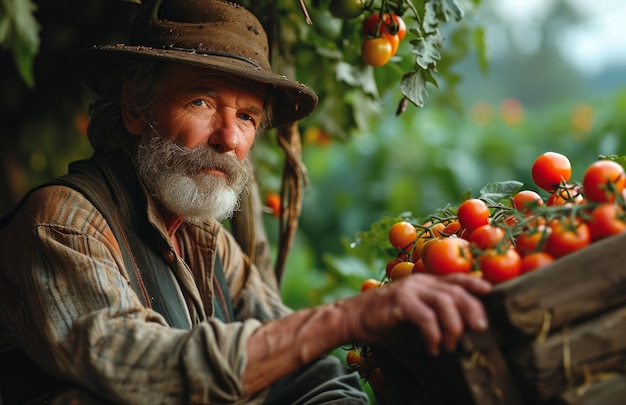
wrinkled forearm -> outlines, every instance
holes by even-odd
[[[345,322],[347,311],[342,310],[343,303],[339,302],[318,307],[301,310],[281,319],[266,323],[254,332],[247,341],[248,361],[243,380],[246,392],[252,393],[265,388],[287,374],[323,355],[335,348],[349,341],[349,335],[347,326]]]

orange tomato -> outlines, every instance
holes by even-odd
[[[469,273],[472,268],[473,256],[471,252],[469,243],[467,240],[457,237],[441,237],[434,239],[427,244],[422,252],[424,265],[428,272],[435,274],[442,275],[454,273]]]
[[[405,221],[401,221],[394,224],[390,229],[388,233],[388,238],[392,246],[398,249],[403,250],[408,249],[415,241],[417,237],[417,231],[414,225],[410,223]]]
[[[529,272],[546,266],[554,262],[554,258],[546,252],[538,251],[536,252],[532,252],[523,257],[521,261],[521,275]]]

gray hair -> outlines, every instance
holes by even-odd
[[[141,115],[147,120],[151,121],[153,107],[163,93],[163,84],[162,75],[164,63],[159,62],[137,62],[129,63],[116,92],[111,95],[95,101],[90,107],[90,113],[92,118],[87,131],[88,137],[95,150],[109,151],[128,144],[128,134],[124,127],[122,119],[122,108],[126,108]],[[129,81],[126,91],[127,106],[122,105],[122,81]]]

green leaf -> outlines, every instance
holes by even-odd
[[[36,8],[35,4],[30,0],[0,0],[0,46],[8,49],[12,51],[15,64],[20,75],[27,85],[31,88],[34,84],[33,63],[35,55],[39,52],[39,25],[34,16],[34,12]]]
[[[511,180],[502,182],[490,183],[483,187],[480,191],[480,198],[484,200],[489,204],[498,204],[504,199],[508,198],[512,196],[518,191],[520,190],[523,185],[524,184],[518,181]]]
[[[378,90],[374,74],[373,68],[370,66],[365,67],[364,69],[360,69],[356,66],[343,62],[339,62],[336,67],[336,80],[340,82],[344,82],[353,87],[361,87],[365,93],[369,94],[378,99]]]
[[[460,4],[457,0],[441,0],[441,5],[447,22],[447,17],[451,17],[457,22],[461,20],[464,16],[464,12]]]
[[[489,64],[488,61],[487,50],[485,38],[485,30],[481,27],[477,27],[474,31],[472,37],[474,46],[477,52],[478,60],[480,69],[482,73],[487,73]]]
[[[416,64],[424,69],[428,69],[430,65],[436,65],[436,62],[441,59],[441,54],[439,50],[443,44],[443,37],[437,30],[437,32],[419,39],[411,41],[413,47],[411,52],[416,55]]]
[[[419,107],[423,107],[424,103],[424,99],[428,97],[428,92],[426,88],[426,81],[424,77],[424,72],[421,70],[410,72],[404,75],[400,83],[400,90],[405,97],[414,104]]]
[[[600,160],[611,160],[616,162],[626,169],[626,156],[610,155],[601,155],[597,158]]]

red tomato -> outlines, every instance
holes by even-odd
[[[444,234],[446,226],[441,222],[437,222],[429,227],[431,235],[431,236],[436,237],[443,236],[447,236]]]
[[[428,271],[426,268],[422,259],[420,259],[415,262],[414,267],[412,271],[412,273],[428,273]]]
[[[619,234],[626,231],[626,221],[623,209],[612,203],[603,203],[594,208],[590,214],[590,218],[586,222],[590,232],[592,240],[595,241],[611,236]]]
[[[509,248],[502,252],[495,249],[490,249],[484,252],[479,258],[479,263],[483,278],[494,284],[497,284],[509,280],[518,276],[521,271],[521,257],[514,248]]]
[[[462,227],[467,229],[467,232],[471,233],[474,229],[489,223],[490,210],[484,201],[477,198],[471,198],[464,201],[458,206],[457,217]]]
[[[385,65],[391,57],[393,53],[392,45],[386,37],[375,37],[373,38],[365,38],[362,43],[361,50],[361,55],[366,64],[376,67],[379,67]]]
[[[579,220],[572,221],[568,216],[561,219],[555,220],[550,223],[551,232],[546,241],[545,251],[550,254],[556,259],[588,246],[591,242],[591,235],[587,224]]]
[[[598,203],[615,201],[616,194],[621,194],[624,190],[626,186],[626,175],[623,167],[619,164],[610,160],[599,160],[589,165],[583,176],[582,183],[585,196],[587,200]]]
[[[449,236],[457,234],[461,231],[461,225],[459,221],[457,220],[453,220],[445,226],[442,232],[442,236]]]
[[[357,368],[360,365],[361,361],[361,354],[360,349],[356,348],[351,348],[348,352],[346,356],[346,361],[349,366],[353,368]]]
[[[496,247],[506,236],[506,232],[503,228],[489,224],[487,224],[479,227],[470,233],[469,237],[467,238],[472,245],[481,250],[485,250]]]
[[[536,252],[532,252],[523,257],[521,263],[521,275],[529,272],[546,266],[554,261],[554,258],[549,254],[545,252],[538,251]]]
[[[551,193],[563,182],[569,181],[572,172],[571,168],[571,164],[568,158],[564,155],[554,152],[546,152],[539,156],[532,165],[531,172],[533,180],[537,186]]]
[[[274,192],[269,192],[266,196],[265,203],[270,209],[273,216],[279,217],[281,212],[281,197],[278,193]]]
[[[367,36],[374,36],[381,35],[384,33],[389,33],[393,35],[398,35],[399,40],[402,40],[406,35],[406,25],[401,17],[393,13],[385,13],[382,23],[380,20],[380,12],[374,12],[367,18],[365,20],[362,27],[362,33]]]
[[[466,273],[470,272],[472,268],[473,256],[471,252],[469,242],[464,239],[456,237],[440,237],[428,242],[422,253],[422,259],[427,270],[431,273],[441,275],[456,273]]]
[[[520,255],[524,256],[533,252],[541,251],[543,246],[551,230],[552,229],[544,225],[538,225],[538,226],[525,230],[521,233],[515,236],[515,248]]]
[[[386,275],[389,279],[391,272],[391,271],[395,265],[401,262],[402,260],[398,257],[396,257],[389,260],[386,266]]]
[[[405,250],[409,248],[415,241],[417,237],[417,231],[412,223],[404,221],[393,224],[388,233],[388,238],[392,246],[396,248],[401,250]]]
[[[530,215],[536,207],[544,205],[544,202],[542,198],[537,192],[530,190],[523,190],[516,193],[513,197],[513,204],[516,209],[525,215]]]
[[[581,204],[585,202],[583,197],[581,188],[579,186],[575,186],[564,184],[556,188],[556,190],[549,196],[547,200],[546,205],[551,206],[562,205],[570,203],[577,204]]]

